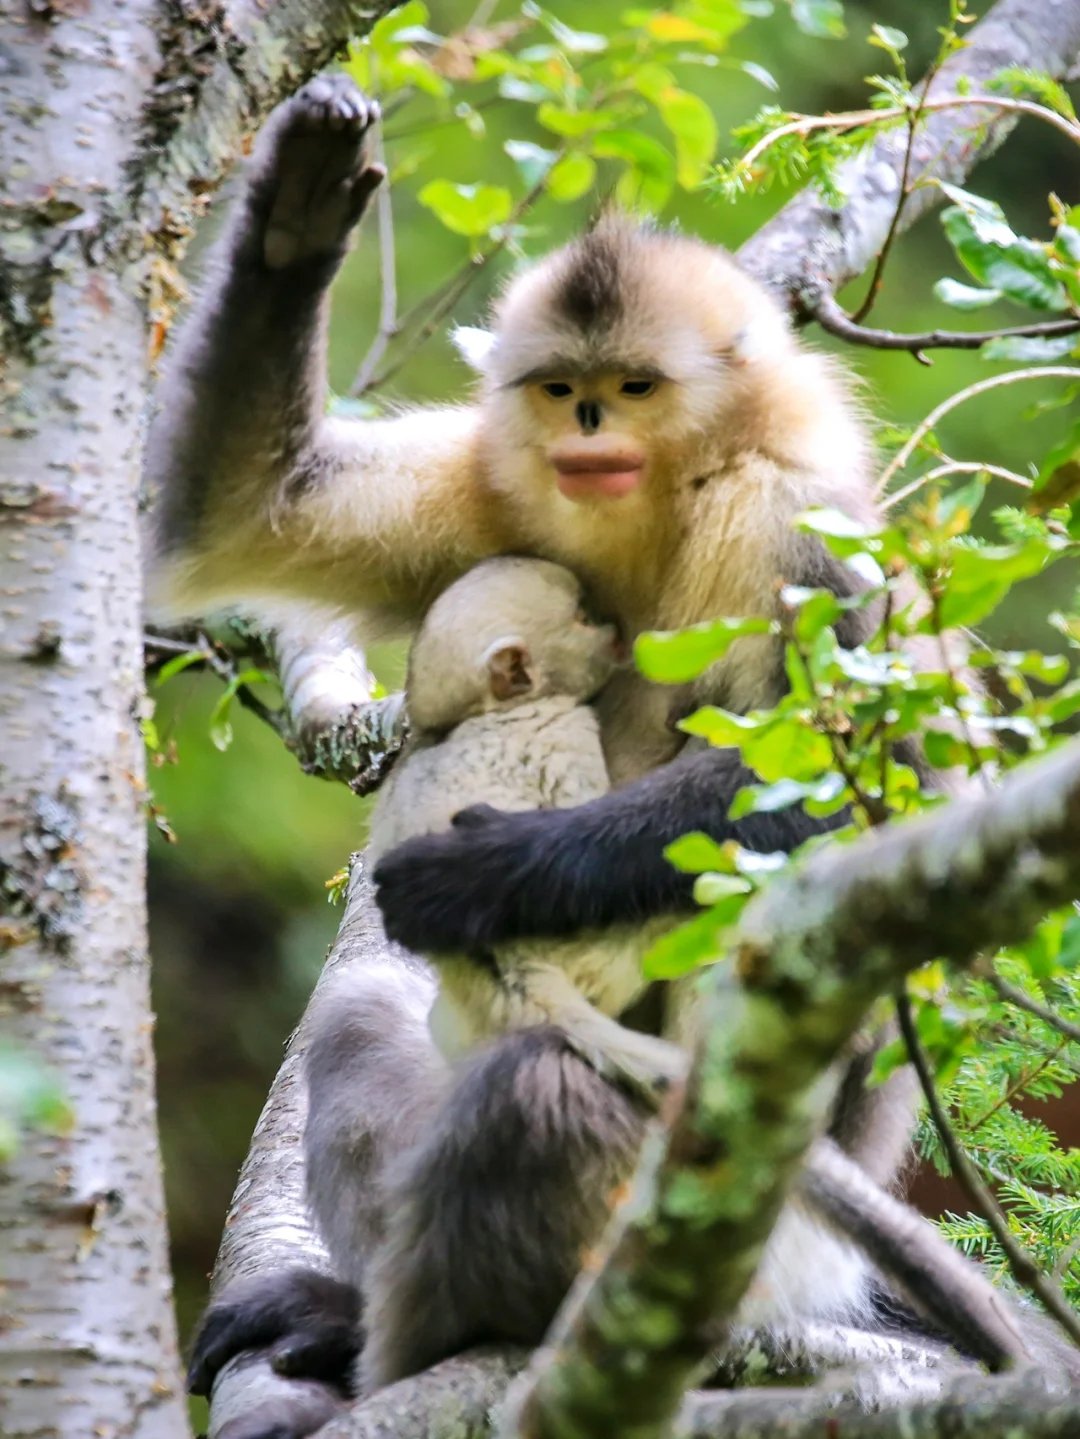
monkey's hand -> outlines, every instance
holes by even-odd
[[[579,808],[507,814],[482,805],[459,813],[448,832],[414,838],[388,852],[374,868],[377,896],[388,935],[418,953],[478,952],[512,939],[536,936],[567,937],[587,928],[643,919],[686,902],[678,891],[689,886],[663,859],[659,843],[648,855],[617,827],[605,826],[601,800]],[[657,893],[657,879],[667,893]]]
[[[325,1380],[349,1393],[353,1366],[363,1341],[360,1319],[360,1297],[355,1287],[312,1269],[299,1266],[235,1281],[211,1302],[199,1325],[193,1344],[187,1377],[188,1390],[193,1394],[208,1395],[219,1371],[235,1356],[249,1350],[266,1350],[272,1366],[282,1376]]]
[[[378,104],[365,98],[345,75],[335,74],[315,77],[274,114],[260,142],[260,160],[249,193],[249,205],[261,224],[261,260],[268,270],[282,270],[316,259],[340,257],[375,188],[385,179],[385,168],[368,160],[366,135],[379,118]]]
[[[575,808],[506,814],[481,806],[456,816],[452,831],[411,840],[388,853],[375,868],[377,895],[389,936],[418,953],[486,950],[518,937],[566,937],[584,929],[630,923],[692,908],[692,878],[678,872],[664,857],[665,846],[694,829],[722,842],[731,838],[756,851],[792,850],[809,838],[845,822],[844,813],[823,820],[807,816],[800,807],[731,820],[728,813],[735,792],[755,779],[736,751],[712,749],[684,754],[640,780]]]

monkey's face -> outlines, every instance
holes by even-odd
[[[769,297],[720,250],[680,236],[661,234],[611,216],[583,238],[516,279],[498,309],[494,334],[469,331],[462,346],[484,375],[485,436],[492,482],[530,504],[566,511],[566,502],[610,515],[615,524],[632,515],[641,518],[711,458],[702,447],[719,443],[739,424],[749,386],[760,381],[759,356],[787,343],[783,318]]]

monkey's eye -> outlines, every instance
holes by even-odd
[[[573,393],[573,387],[565,382],[554,381],[541,384],[542,391],[551,398],[556,399],[560,399],[570,397]]]
[[[656,381],[641,379],[627,379],[620,387],[620,393],[635,398],[643,398],[652,394],[656,388]]]

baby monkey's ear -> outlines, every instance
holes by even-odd
[[[499,701],[506,701],[528,693],[534,688],[534,678],[531,670],[529,652],[523,643],[518,639],[503,638],[493,643],[484,654],[484,662],[492,696]]]

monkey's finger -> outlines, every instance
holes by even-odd
[[[273,1346],[269,1356],[272,1369],[281,1376],[293,1378],[312,1378],[330,1381],[342,1387],[348,1386],[352,1367],[362,1346],[362,1337],[358,1325],[349,1326],[320,1321],[307,1330],[290,1335]]]
[[[387,177],[387,167],[378,163],[371,163],[359,174],[350,186],[349,205],[349,214],[353,220],[358,219],[365,209],[371,196],[378,187]]]

